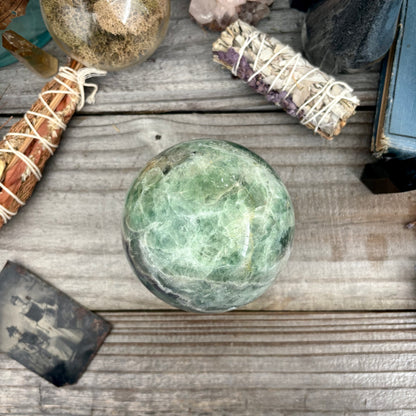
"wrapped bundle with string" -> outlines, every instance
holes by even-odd
[[[237,20],[227,28],[213,46],[214,60],[230,70],[236,76],[244,81],[259,93],[264,95],[268,100],[279,106],[292,116],[298,118],[301,123],[327,139],[331,139],[340,133],[348,118],[354,114],[359,101],[353,94],[352,88],[345,83],[337,80],[312,65],[290,47],[281,43],[276,39],[261,32],[241,20]]]
[[[93,102],[97,87],[93,84],[85,83],[86,79],[90,77],[105,75],[105,71],[83,67],[78,61],[72,60],[70,66],[60,68],[58,74],[44,86],[37,100],[23,118],[13,125],[0,143],[0,228],[16,214],[19,208],[23,206],[32,193],[37,182],[41,179],[43,170],[46,162],[54,153],[59,144],[61,136],[73,114],[84,106],[84,86],[93,87],[93,92],[86,101]]]

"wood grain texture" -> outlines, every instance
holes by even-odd
[[[403,227],[416,216],[416,193],[373,196],[358,179],[364,164],[372,160],[369,153],[373,111],[359,111],[332,143],[319,138],[267,102],[211,60],[211,44],[219,35],[201,29],[188,17],[189,0],[172,0],[172,17],[167,38],[152,58],[142,65],[96,80],[100,87],[95,105],[86,106],[81,114],[72,120],[58,151],[46,167],[45,175],[25,208],[0,231],[0,268],[8,259],[21,263],[89,308],[100,311],[115,327],[81,381],[73,387],[57,389],[0,353],[0,415],[29,416],[149,416],[153,415],[186,416],[414,416],[416,412],[416,312],[375,312],[379,310],[407,310],[416,308],[416,233]],[[124,199],[131,182],[149,159],[168,147],[184,140],[205,137],[232,140],[259,154],[275,168],[287,186],[295,207],[297,224],[292,255],[286,269],[266,294],[245,308],[252,310],[322,311],[369,310],[373,313],[287,313],[246,311],[219,315],[198,315],[171,311],[155,312],[169,307],[150,294],[133,274],[122,251],[120,226]],[[9,114],[22,114],[31,106],[44,82],[17,64],[0,69],[0,126]],[[275,0],[271,16],[258,26],[299,50],[302,13],[288,8],[288,0]],[[378,72],[340,76],[354,87],[364,106],[374,106],[377,90]],[[52,42],[47,50],[64,58]]]
[[[348,313],[326,314],[234,313],[218,315],[200,315],[176,313],[107,313],[102,315],[113,323],[114,329],[85,374],[76,386],[57,389],[4,355],[0,354],[0,415],[136,416],[146,415],[193,415],[348,416],[411,416],[416,408],[415,380],[416,376],[416,313]]]
[[[88,307],[95,310],[162,309],[168,307],[149,293],[133,274],[122,251],[120,226],[124,199],[129,186],[145,163],[162,150],[181,141],[193,138],[209,137],[234,141],[258,153],[275,168],[287,186],[295,207],[296,227],[294,246],[289,264],[272,287],[265,295],[245,308],[254,310],[353,310],[408,309],[416,306],[415,267],[416,234],[403,226],[414,218],[416,210],[416,193],[385,195],[372,195],[359,180],[363,164],[371,159],[368,151],[373,112],[359,112],[346,127],[341,135],[331,143],[314,135],[284,113],[208,114],[184,114],[136,116],[92,116],[75,118],[66,132],[60,148],[50,163],[32,198],[15,219],[3,227],[0,243],[0,265],[9,259],[23,264]]]
[[[100,88],[95,105],[86,106],[82,112],[90,114],[108,112],[136,112],[221,111],[275,110],[275,106],[254,92],[240,81],[231,79],[230,73],[212,61],[211,45],[218,38],[218,33],[203,30],[192,21],[188,13],[189,0],[172,0],[172,15],[168,33],[165,40],[150,60],[141,65],[117,72],[96,80]],[[44,81],[19,64],[0,69],[0,114],[13,114],[25,112],[35,100],[43,85]],[[293,46],[297,50],[301,49],[300,29],[303,21],[303,13],[289,8],[287,0],[275,0],[270,17],[259,24],[258,28]],[[378,78],[378,73],[365,73],[352,75],[340,75],[340,79],[351,84],[359,97],[362,105],[374,105],[376,97]],[[60,57],[61,64],[65,64],[65,57],[52,42],[46,49],[51,53]]]

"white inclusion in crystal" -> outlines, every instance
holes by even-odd
[[[245,257],[247,253],[249,246],[250,242],[251,228],[251,222],[249,218],[247,222],[246,220],[246,228],[244,237],[244,241],[242,249],[242,256]]]

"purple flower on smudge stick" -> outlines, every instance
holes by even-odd
[[[303,111],[296,115],[298,108],[286,91],[278,91],[274,90],[268,91],[270,86],[264,82],[260,75],[255,76],[250,82],[249,79],[254,73],[246,58],[242,55],[237,71],[237,76],[248,84],[248,85],[259,93],[265,96],[267,100],[281,106],[290,116],[302,119],[304,115]],[[234,48],[230,48],[225,52],[220,51],[218,52],[214,52],[217,56],[219,60],[223,62],[229,66],[234,67],[237,63],[239,58],[239,54]]]

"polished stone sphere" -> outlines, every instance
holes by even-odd
[[[204,139],[184,142],[167,149],[148,162],[131,186],[126,199],[123,218],[123,240],[127,255],[138,277],[151,292],[169,304],[184,310],[203,312],[221,312],[237,308],[254,300],[269,287],[288,258],[294,229],[294,211],[286,188],[271,167],[261,158],[247,149],[234,143],[217,140]]]

